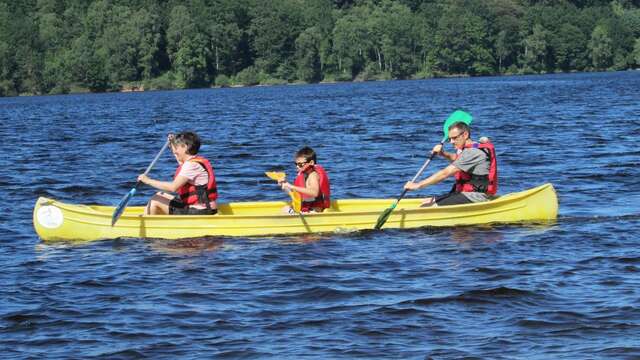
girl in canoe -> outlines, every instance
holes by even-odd
[[[164,215],[168,214],[177,215],[212,215],[217,213],[217,190],[214,170],[209,161],[198,154],[201,143],[199,136],[193,132],[186,131],[174,135],[169,133],[169,140],[172,152],[179,165],[176,170],[173,181],[167,182],[152,179],[143,174],[139,176],[137,180],[162,191],[155,194],[148,203],[145,210],[145,215]],[[177,193],[176,197],[164,191]]]
[[[328,176],[323,167],[317,164],[317,157],[315,151],[309,147],[304,147],[296,152],[294,159],[298,174],[293,184],[283,180],[278,182],[284,191],[294,191],[300,194],[302,199],[300,212],[304,213],[315,212],[321,212],[325,209],[330,207],[330,184]],[[287,212],[293,215],[294,211],[290,206],[285,208],[286,213]]]

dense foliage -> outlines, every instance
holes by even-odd
[[[629,69],[640,65],[640,10],[637,3],[629,0],[600,1],[536,0],[204,0],[0,0],[0,95],[63,93],[85,89],[92,91],[109,91],[135,86],[153,89],[305,82],[419,78],[453,75],[482,75]]]

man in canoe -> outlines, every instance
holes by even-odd
[[[317,163],[317,157],[315,151],[309,147],[304,147],[295,153],[295,163],[298,173],[293,185],[283,180],[278,182],[284,191],[296,191],[301,195],[302,199],[300,212],[304,213],[313,212],[321,212],[325,209],[330,207],[330,184],[328,176],[323,167]],[[290,213],[295,213],[291,207],[288,207],[284,210]]]
[[[450,192],[442,195],[425,199],[421,206],[428,206],[466,204],[491,200],[497,191],[497,164],[494,145],[488,140],[478,143],[471,140],[471,131],[469,125],[463,122],[456,122],[448,128],[448,139],[456,149],[455,153],[444,152],[442,144],[436,145],[432,151],[450,161],[450,165],[438,171],[429,177],[419,182],[407,182],[403,188],[411,191],[427,187],[438,183],[451,176],[455,176],[456,182]]]
[[[212,215],[217,213],[217,190],[214,171],[209,161],[198,154],[201,143],[199,136],[193,132],[185,131],[176,135],[170,134],[169,139],[172,152],[179,165],[175,173],[173,181],[167,182],[152,179],[143,174],[139,176],[138,180],[161,191],[155,194],[149,201],[145,210],[145,215],[164,215],[168,214],[177,215]],[[164,192],[177,192],[177,197]]]

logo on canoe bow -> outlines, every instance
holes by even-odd
[[[54,229],[62,225],[63,221],[63,215],[59,208],[52,206],[43,206],[38,209],[37,214],[37,219],[39,224],[46,228]]]

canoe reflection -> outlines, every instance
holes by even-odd
[[[465,243],[470,243],[476,241],[480,241],[483,243],[490,243],[497,242],[503,239],[503,235],[501,232],[492,230],[491,226],[484,229],[476,226],[477,227],[460,227],[451,229],[451,233],[450,237],[452,241],[460,244]]]
[[[202,237],[200,238],[189,238],[173,240],[156,239],[151,241],[151,248],[156,251],[171,254],[178,254],[182,255],[195,254],[199,254],[203,252],[211,252],[220,250],[224,244],[224,240],[220,238],[208,237]]]

